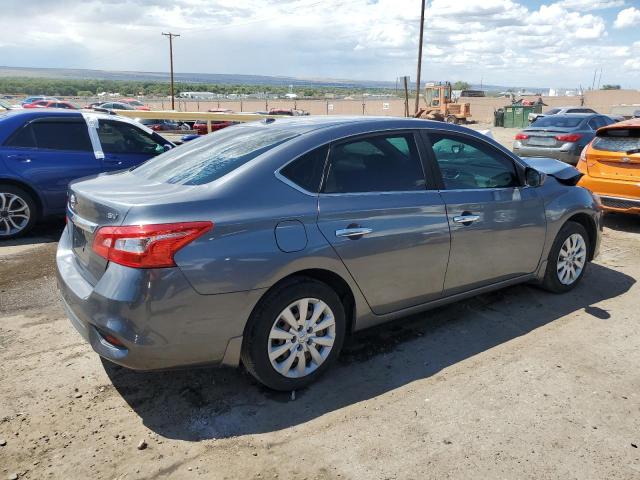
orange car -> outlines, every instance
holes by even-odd
[[[601,196],[603,208],[608,211],[640,214],[640,119],[632,119],[598,129],[594,140],[584,148],[577,164],[577,167],[584,175],[578,184]]]

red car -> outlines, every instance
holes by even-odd
[[[138,100],[133,98],[127,98],[123,99],[120,99],[119,102],[127,104],[131,106],[136,110],[145,111],[150,111],[150,107],[147,106]]]
[[[63,101],[40,100],[29,104],[23,105],[23,108],[55,108],[70,109],[75,110],[78,108],[69,102]]]
[[[215,131],[220,130],[229,126],[239,123],[234,121],[212,120],[211,123],[211,132]],[[193,129],[200,135],[207,135],[207,120],[197,120],[193,125]]]

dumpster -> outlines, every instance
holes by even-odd
[[[504,127],[511,128],[524,128],[529,125],[528,118],[529,113],[541,113],[542,109],[542,105],[533,105],[529,106],[517,105],[512,105],[504,107]]]

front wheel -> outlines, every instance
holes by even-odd
[[[249,321],[242,349],[242,360],[245,367],[258,381],[275,390],[288,391],[305,387],[326,371],[338,356],[344,340],[346,323],[343,305],[335,291],[325,284],[314,279],[301,277],[287,282],[277,287],[264,298],[256,308]]]
[[[580,223],[569,221],[560,229],[549,254],[543,285],[545,289],[555,293],[564,293],[574,288],[581,280],[584,275],[588,262],[589,238],[586,230]]]

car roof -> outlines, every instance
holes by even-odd
[[[598,132],[607,130],[618,129],[624,129],[632,127],[633,128],[640,128],[640,118],[634,118],[623,121],[610,125],[598,129]]]
[[[314,130],[355,124],[368,126],[381,129],[388,128],[434,128],[455,130],[454,125],[442,122],[438,122],[430,120],[411,118],[383,116],[321,116],[284,116],[273,119],[263,120],[259,123],[266,123],[274,128],[291,129],[297,129],[302,131],[309,132]]]
[[[586,119],[587,118],[591,118],[597,116],[603,116],[602,114],[592,113],[563,113],[559,114],[556,114],[552,116],[554,117],[547,117],[549,118],[582,118]]]

